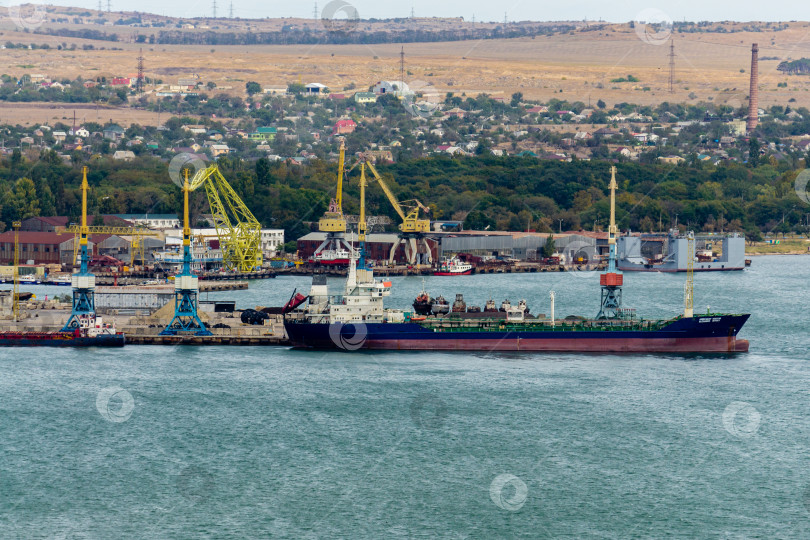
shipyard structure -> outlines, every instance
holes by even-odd
[[[665,236],[650,234],[635,236],[621,236],[618,241],[618,269],[626,271],[686,272],[691,260],[694,265],[694,271],[727,271],[742,270],[746,267],[745,250],[745,237],[735,233],[719,236],[698,235],[691,239],[676,230],[672,230]]]

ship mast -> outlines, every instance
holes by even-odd
[[[601,307],[596,319],[620,319],[622,296],[623,275],[618,272],[616,262],[616,246],[618,230],[615,218],[615,193],[618,186],[616,180],[616,167],[612,166],[610,170],[611,174],[610,191],[610,223],[608,231],[609,257],[607,272],[600,276],[601,294]]]
[[[695,247],[695,240],[694,233],[690,232],[688,235],[687,262],[687,277],[685,285],[684,298],[684,318],[689,318],[693,317],[693,305],[694,271]]]

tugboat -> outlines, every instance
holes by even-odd
[[[494,301],[491,297],[486,303],[485,305],[484,312],[491,313],[499,312]]]
[[[503,301],[499,310],[501,312],[506,312],[508,313],[512,308],[510,301],[507,299]]]
[[[481,313],[481,309],[480,306],[472,306],[472,305],[467,307],[467,313]]]
[[[416,298],[413,303],[413,307],[415,312],[419,315],[430,315],[431,311],[434,301],[424,289]]]
[[[470,264],[461,260],[456,257],[452,257],[452,258],[442,261],[437,270],[432,274],[435,276],[447,276],[470,275],[473,271],[473,266]]]
[[[432,314],[439,315],[446,314],[450,312],[450,305],[444,297],[440,295],[434,301],[432,308]]]
[[[0,346],[23,346],[27,347],[40,346],[88,347],[90,346],[121,347],[125,345],[125,337],[123,333],[116,331],[115,323],[109,324],[103,322],[102,318],[93,314],[80,315],[76,320],[79,326],[70,331],[48,332],[0,332]]]
[[[457,294],[454,302],[452,306],[452,313],[462,313],[466,312],[467,307],[462,294]]]

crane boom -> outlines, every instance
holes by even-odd
[[[345,151],[345,141],[341,140],[339,152],[339,165],[337,185],[336,196],[336,204],[339,212],[342,214],[342,188],[344,173]]]
[[[190,191],[195,190],[204,185],[216,229],[220,240],[224,263],[230,269],[248,273],[262,264],[261,237],[261,225],[223,176],[216,164],[208,168],[198,170],[190,183]]]
[[[407,215],[401,203],[398,201],[393,193],[370,161],[365,161],[373,175],[380,185],[394,208],[402,220],[399,229],[404,233],[421,233],[430,231],[430,219],[420,219],[419,214],[420,209],[428,213],[430,210],[417,200],[405,201],[409,203],[414,203],[413,207],[407,208]]]
[[[400,204],[388,186],[384,181],[370,161],[366,162],[373,175],[380,185],[393,207],[403,221],[407,218]]]

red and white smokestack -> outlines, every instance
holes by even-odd
[[[750,134],[757,126],[758,122],[758,44],[754,43],[752,46],[752,54],[750,76],[749,107],[749,110],[747,122],[747,130]]]

